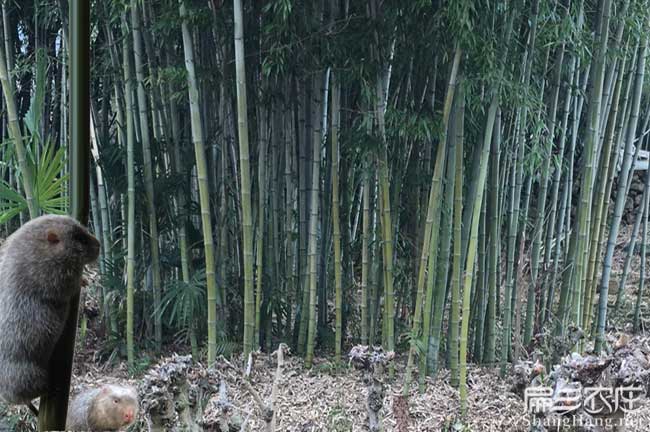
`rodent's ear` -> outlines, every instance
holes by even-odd
[[[54,244],[58,243],[60,240],[59,236],[55,231],[49,230],[47,233],[47,239],[49,243]]]

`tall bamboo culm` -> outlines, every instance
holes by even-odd
[[[216,286],[213,237],[210,206],[207,162],[205,154],[205,148],[199,103],[198,87],[195,69],[193,41],[186,18],[187,14],[184,0],[179,1],[179,13],[182,20],[182,31],[185,65],[187,73],[192,139],[194,146],[199,194],[199,201],[201,212],[201,221],[203,233],[205,260],[206,287],[207,295],[208,352],[207,356],[208,364],[212,364],[216,359],[216,341],[217,337],[216,324],[217,291]]]
[[[313,80],[313,90],[314,100],[311,113],[313,129],[313,141],[312,166],[311,170],[312,176],[309,222],[308,263],[309,310],[307,333],[305,366],[310,368],[313,361],[316,335],[317,309],[317,294],[318,234],[320,175],[322,132],[321,128],[327,128],[326,124],[322,122],[323,107],[328,93],[329,69],[325,72],[317,73]]]
[[[341,360],[342,338],[342,323],[343,319],[342,306],[343,301],[342,280],[342,264],[340,210],[339,185],[339,143],[340,107],[340,85],[335,74],[332,72],[331,77],[332,96],[331,94],[331,123],[332,127],[330,140],[331,144],[331,167],[332,195],[332,213],[333,235],[335,290],[335,361],[339,364]],[[367,292],[365,292],[366,299],[361,301],[367,301]],[[366,326],[365,321],[361,326]],[[367,327],[366,330],[366,339],[367,337]]]
[[[463,204],[463,165],[464,145],[463,140],[456,139],[455,158],[454,202],[453,217],[453,257],[451,287],[451,297],[448,346],[449,354],[450,384],[456,388],[459,384],[459,335],[460,313],[460,297],[462,258],[462,226]],[[456,127],[460,131],[464,126],[464,120],[459,107],[456,112],[460,115],[455,121]],[[459,94],[458,100],[462,101],[462,94]],[[456,135],[460,135],[459,131]]]
[[[459,384],[461,413],[464,417],[467,413],[467,351],[470,317],[471,290],[473,282],[478,240],[478,231],[488,168],[491,143],[493,139],[493,131],[498,108],[498,94],[494,94],[487,116],[487,122],[481,154],[479,175],[477,185],[477,193],[472,206],[472,214],[468,250],[464,275],[462,310],[462,319],[459,346],[459,373],[460,377]],[[461,117],[464,111],[464,99],[461,99]]]
[[[245,360],[253,349],[255,320],[255,308],[253,288],[253,265],[251,193],[248,121],[247,120],[247,99],[244,42],[243,13],[241,0],[233,0],[234,10],[235,65],[236,77],[237,103],[237,122],[239,134],[241,190],[242,221],[244,268],[244,335],[243,342]]]
[[[123,65],[125,93],[126,138],[127,158],[127,241],[127,309],[126,323],[127,357],[129,366],[133,367],[135,363],[134,344],[134,314],[135,272],[135,231],[136,227],[135,216],[135,160],[134,155],[135,137],[134,122],[135,110],[133,98],[133,88],[130,58],[130,49],[127,38],[123,39]],[[125,30],[128,30],[126,17],[123,18]]]

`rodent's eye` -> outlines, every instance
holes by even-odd
[[[116,398],[112,401],[116,404],[118,404],[120,402],[118,398]]]

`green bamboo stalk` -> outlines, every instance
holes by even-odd
[[[270,274],[271,285],[267,291],[267,296],[270,299],[276,296],[281,297],[284,295],[280,278],[280,271],[282,255],[282,250],[280,240],[280,204],[279,206],[282,175],[280,175],[282,155],[278,148],[284,141],[282,124],[284,124],[284,119],[279,105],[275,105],[272,112],[273,118],[273,124],[278,126],[272,128],[273,133],[271,142],[270,153],[271,176],[269,194],[269,213],[270,233],[271,239],[267,253],[270,263]],[[273,312],[267,313],[266,328],[266,332],[267,336],[265,340],[268,352],[272,352],[272,342]],[[279,311],[279,304],[275,304],[277,325],[281,327],[281,314]],[[270,305],[267,310],[271,310]],[[273,292],[274,287],[277,291]]]
[[[195,68],[194,51],[192,37],[187,20],[187,13],[184,0],[179,0],[179,12],[182,22],[183,49],[187,76],[192,138],[195,152],[196,172],[198,183],[205,258],[205,265],[208,314],[207,320],[208,330],[208,353],[207,358],[208,364],[212,364],[216,359],[216,342],[217,338],[216,321],[217,294],[214,257],[214,243],[213,238],[210,205],[210,196],[203,130],[199,108],[199,95]],[[252,345],[252,340],[245,339],[244,350],[246,358]],[[247,201],[243,196],[242,203],[245,210],[246,202],[250,206],[250,194]],[[246,225],[246,218],[244,218],[244,233],[252,225]],[[244,189],[244,172],[242,168],[242,189]],[[249,243],[244,242],[246,251],[250,251],[246,247]],[[240,140],[248,138],[243,138],[240,132]],[[246,274],[251,277],[252,271]],[[250,170],[245,170],[247,176]],[[247,152],[242,158],[248,156]],[[244,255],[250,259],[250,255]],[[236,36],[238,29],[236,25]],[[250,283],[250,279],[245,279]]]
[[[501,376],[505,377],[506,367],[511,345],[512,323],[512,310],[511,310],[514,287],[513,275],[514,271],[514,254],[515,250],[514,246],[516,235],[516,219],[514,215],[518,212],[518,202],[513,198],[516,192],[515,185],[518,172],[518,167],[517,163],[511,164],[510,185],[510,196],[508,208],[508,244],[506,268],[506,284],[504,294],[503,317],[503,322],[501,344],[500,371]],[[518,149],[515,147],[513,157],[515,162],[518,160]]]
[[[191,279],[187,226],[187,212],[186,205],[185,188],[179,188],[175,198],[176,207],[178,222],[178,241],[181,266],[181,279],[185,284],[189,284]],[[169,115],[171,126],[171,136],[173,149],[174,171],[179,176],[183,176],[183,161],[181,157],[181,131],[178,108],[175,98],[169,98]],[[192,354],[193,358],[198,359],[199,353],[195,323],[189,323],[188,328]]]
[[[127,309],[126,322],[127,356],[128,363],[130,368],[135,367],[134,338],[135,266],[135,232],[136,228],[135,217],[135,164],[134,151],[135,141],[134,120],[136,113],[133,98],[133,86],[130,56],[130,49],[127,38],[123,38],[123,63],[125,94],[126,139],[127,165],[127,218],[126,222],[127,234]],[[126,16],[124,16],[124,33],[128,32]]]
[[[488,283],[489,287],[487,309],[485,321],[485,343],[483,360],[487,363],[493,363],[495,359],[496,337],[496,320],[497,286],[498,282],[497,271],[500,246],[500,239],[498,235],[499,220],[498,213],[499,192],[498,188],[499,164],[501,140],[501,112],[498,106],[498,100],[495,96],[493,103],[496,107],[495,112],[488,110],[488,127],[485,134],[489,132],[495,135],[489,139],[486,135],[485,140],[490,140],[491,163],[490,174],[490,184],[492,185],[488,199],[490,204],[486,207],[490,211],[489,220],[489,243],[490,251],[489,258]],[[491,121],[493,130],[488,129]],[[483,337],[479,333],[478,338]]]
[[[395,349],[394,320],[394,299],[393,280],[394,276],[393,263],[393,227],[391,209],[389,171],[385,121],[386,98],[383,79],[381,75],[377,80],[376,87],[376,104],[375,113],[382,147],[378,162],[379,197],[381,217],[381,231],[384,268],[384,321],[386,330],[383,334],[387,351],[393,353]],[[394,374],[394,363],[389,364],[389,376],[392,380]]]
[[[106,264],[113,266],[112,242],[111,229],[108,209],[106,188],[104,183],[103,174],[99,161],[99,144],[94,123],[93,114],[90,117],[90,125],[92,152],[95,164],[97,183],[97,197],[99,206],[102,246],[104,265],[104,269],[102,274],[105,278],[108,274]],[[109,333],[117,336],[118,330],[117,322],[110,304],[107,300],[107,296],[106,287],[102,283],[103,300],[103,311]]]
[[[619,311],[619,308],[622,303],[623,295],[626,286],[632,259],[635,254],[636,244],[641,224],[644,219],[643,210],[644,212],[644,206],[639,206],[636,212],[635,221],[627,248],[627,253],[620,281],[615,305],[614,314],[617,315]],[[642,201],[644,203],[646,191],[644,187],[644,192],[643,194]]]
[[[526,298],[523,296],[523,292],[519,293],[519,290],[523,291],[524,287],[517,283],[523,280],[523,261],[525,252],[526,236],[526,225],[522,224],[519,234],[517,256],[518,265],[516,270],[514,296],[514,328],[513,330],[514,338],[513,361],[518,361],[520,357],[520,351],[523,346],[521,339],[521,309]],[[528,175],[522,199],[521,217],[522,221],[527,221],[531,194],[533,177]]]
[[[456,137],[450,140],[447,161],[444,206],[442,212],[440,249],[438,259],[441,264],[436,269],[433,260],[429,260],[428,289],[431,284],[435,292],[435,298],[433,306],[433,318],[428,359],[431,373],[436,374],[438,370],[438,363],[442,324],[447,298],[447,285],[449,273],[449,259],[452,235],[452,225],[455,219],[454,205],[456,170]],[[421,387],[423,386],[425,374],[420,374]],[[432,249],[437,245],[431,245]]]
[[[237,99],[237,110],[240,156],[241,194],[243,242],[244,256],[244,359],[247,360],[249,353],[253,350],[255,319],[255,309],[253,287],[253,264],[251,195],[247,106],[245,61],[244,44],[243,13],[241,0],[234,0],[234,19],[235,29],[234,33],[235,49],[235,60]]]
[[[472,215],[472,207],[465,206],[463,210],[462,233],[462,249],[461,258],[463,267],[466,260],[470,226],[471,224],[470,220]],[[465,202],[473,202],[477,192],[477,180],[476,176],[469,176],[466,180],[466,191]],[[467,172],[477,172],[480,164],[480,152],[476,152],[469,152],[470,158],[467,167]]]
[[[267,200],[267,181],[266,168],[267,162],[266,157],[269,140],[269,132],[267,122],[268,111],[264,108],[260,108],[259,113],[259,142],[258,165],[258,202],[257,215],[258,219],[256,233],[256,243],[255,247],[256,255],[256,262],[255,267],[256,271],[255,308],[255,327],[253,333],[254,345],[254,349],[259,348],[259,340],[261,329],[261,313],[263,298],[263,283],[264,273],[263,254],[265,243],[264,244]]]
[[[102,231],[102,244],[105,250],[104,255],[106,261],[112,265],[114,265],[114,259],[112,251],[112,247],[113,239],[111,234],[112,230],[108,212],[107,193],[103,177],[101,174],[101,168],[97,165],[98,191],[98,195],[100,211]],[[110,329],[113,334],[117,334],[118,328],[116,318],[109,303],[104,305]]]
[[[10,31],[11,27],[9,12],[7,5],[10,2],[7,0],[2,0],[2,8],[3,30],[4,41],[5,57],[7,69],[9,71],[13,69],[14,62],[13,49],[13,42]],[[62,54],[65,54],[66,48],[69,44],[69,40],[67,36],[68,30],[67,17],[64,16],[62,20],[62,32],[64,36],[62,47]]]
[[[297,267],[298,256],[295,225],[295,220],[296,203],[297,199],[294,179],[295,163],[295,150],[296,146],[293,132],[293,113],[288,110],[285,116],[285,127],[286,131],[285,138],[287,141],[285,147],[285,189],[286,221],[285,225],[286,249],[286,271],[285,275],[286,281],[286,291],[289,300],[295,292]],[[287,318],[286,334],[289,339],[292,334],[292,321],[291,310],[289,310]],[[297,304],[298,298],[294,298]]]
[[[489,283],[488,257],[487,210],[487,204],[482,206],[481,217],[481,221],[479,225],[478,242],[478,253],[477,274],[472,291],[471,310],[472,321],[469,325],[473,330],[469,344],[473,349],[473,357],[475,362],[479,364],[483,362],[484,350],[484,340],[488,335],[485,334],[485,323],[488,310],[488,306],[491,306],[496,313],[496,304],[489,305],[489,293],[488,283]]]
[[[178,214],[179,220],[178,237],[180,253],[182,281],[189,283],[190,279],[190,267],[188,253],[186,204],[185,191],[180,188],[176,198],[177,200]],[[177,175],[183,175],[183,162],[181,156],[181,129],[179,121],[178,107],[175,98],[170,98],[169,103],[169,107],[172,133],[174,162],[174,169]]]
[[[455,132],[449,135],[445,141],[449,151],[446,157],[446,168],[447,183],[445,187],[445,196],[440,189],[438,200],[445,201],[436,205],[434,222],[431,236],[427,275],[427,281],[422,343],[425,351],[420,354],[419,377],[418,381],[420,392],[424,391],[424,384],[427,368],[430,363],[432,372],[436,374],[438,366],[437,362],[440,343],[440,334],[445,306],[445,291],[447,279],[451,233],[451,213],[450,208],[453,201],[455,166],[455,141],[462,138],[462,131],[450,121],[446,129],[451,129]],[[441,219],[444,227],[441,235],[439,228]],[[439,249],[438,245],[438,239],[442,235]],[[457,110],[456,102],[451,109]],[[441,278],[436,283],[436,277]],[[454,120],[459,116],[453,115]]]
[[[464,93],[461,86],[457,95],[459,103],[458,116],[454,123],[458,129],[456,143],[455,165],[454,198],[453,247],[453,258],[451,288],[451,304],[449,324],[449,337],[448,342],[449,358],[450,380],[451,385],[456,387],[460,384],[459,377],[459,351],[460,295],[462,256],[462,237],[463,193],[463,159],[464,103]]]
[[[461,416],[466,416],[467,412],[467,347],[470,318],[470,297],[477,249],[478,235],[478,230],[488,168],[490,149],[498,104],[498,95],[495,94],[488,113],[488,117],[481,156],[481,160],[477,186],[477,196],[472,204],[473,208],[468,250],[464,278],[462,313],[462,318],[459,349],[460,363],[460,376],[459,387],[461,411]],[[460,102],[464,104],[462,98]],[[461,112],[465,107],[461,107]]]
[[[311,143],[311,125],[312,121],[311,110],[311,84],[307,83],[301,83],[300,95],[302,100],[301,109],[299,109],[300,138],[299,145],[299,226],[299,255],[300,281],[298,285],[299,297],[301,296],[299,320],[296,326],[298,328],[297,349],[298,354],[304,354],[306,347],[308,320],[309,287],[308,260],[308,215],[310,199],[307,183],[310,170],[310,164],[307,158]]]
[[[641,251],[640,249],[641,260],[639,280],[639,287],[634,310],[633,325],[633,330],[635,333],[639,331],[640,327],[640,307],[643,295],[646,275],[647,251],[648,216],[650,201],[650,195],[649,191],[650,187],[650,171],[646,171],[646,177],[642,205],[643,209],[641,213],[643,218],[643,226],[641,238]]]
[[[126,146],[125,115],[121,107],[126,106],[124,94],[124,90],[118,76],[116,76],[114,88],[115,98],[113,106],[116,115],[118,130],[118,141],[123,147]],[[115,70],[120,70],[121,66],[117,49],[117,45],[114,40],[114,36],[110,25],[107,21],[104,26],[104,30],[109,48],[109,53],[111,61],[111,64]],[[64,85],[61,89],[65,89]]]
[[[229,121],[224,120],[224,129],[227,133],[226,140],[221,153],[221,168],[220,195],[220,203],[219,214],[221,225],[219,232],[219,241],[220,271],[222,282],[221,296],[224,308],[221,314],[224,321],[228,316],[228,312],[226,308],[226,286],[229,274],[229,267],[227,259],[229,253],[229,249],[230,242],[229,237],[228,216],[228,196],[226,190],[226,184],[229,173],[228,168],[229,167],[228,158],[229,153],[228,147],[233,144],[234,126],[231,122],[234,117],[231,110],[231,105],[224,102],[224,113],[228,112]],[[236,260],[237,264],[240,261]]]
[[[342,307],[343,302],[342,279],[341,246],[340,206],[339,191],[339,143],[340,107],[340,98],[341,88],[335,74],[331,75],[332,85],[331,122],[332,120],[331,143],[331,171],[332,193],[332,213],[333,235],[334,261],[335,289],[335,361],[340,364],[341,360],[343,314]],[[367,305],[367,293],[364,286],[362,297],[362,309],[365,312]],[[367,242],[366,233],[364,230],[364,238],[366,248],[361,252],[366,254],[365,259],[366,278],[367,276]],[[365,337],[367,340],[367,321],[362,321],[362,327],[365,331]],[[368,320],[363,312],[362,320]]]
[[[380,256],[381,216],[380,194],[379,190],[378,177],[376,171],[372,174],[371,181],[371,210],[372,214],[371,231],[370,268],[369,284],[370,302],[369,300],[370,308],[369,345],[372,346],[378,344],[378,333],[381,302],[381,295],[384,286],[383,271],[380,264]]]
[[[309,284],[309,315],[305,364],[306,368],[311,368],[313,360],[316,335],[317,277],[317,265],[319,204],[321,148],[322,140],[320,127],[326,128],[327,124],[321,124],[321,111],[325,98],[321,99],[320,94],[321,86],[325,88],[325,96],[327,96],[327,90],[329,79],[329,69],[326,70],[324,78],[318,77],[314,78],[314,92],[315,98],[312,111],[313,135],[312,176],[308,251],[309,258],[308,262]]]
[[[372,300],[372,296],[369,295],[369,273],[370,269],[369,260],[369,242],[371,221],[370,208],[370,186],[369,175],[367,169],[363,176],[362,192],[363,198],[362,244],[361,248],[362,262],[361,287],[362,292],[361,307],[361,345],[369,345],[369,304]]]
[[[163,81],[156,64],[156,58],[151,39],[151,33],[145,30],[152,28],[151,17],[151,6],[150,2],[142,2],[142,22],[143,30],[141,34],[144,45],[146,57],[148,58],[147,69],[149,75],[155,81],[151,86],[150,108],[153,127],[154,137],[157,142],[166,138],[171,138],[170,130],[171,126],[169,117],[162,102],[161,94],[163,90]]]

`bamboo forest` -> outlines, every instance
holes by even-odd
[[[70,430],[332,432],[646,431],[650,428],[650,291],[648,287],[650,195],[650,9],[649,0],[102,0],[2,0],[0,59],[0,240],[0,352],[0,431]],[[12,372],[30,358],[49,371],[46,388],[12,399],[8,382],[37,388],[26,372]],[[75,253],[99,240],[99,259],[84,261],[83,276],[53,250]],[[76,297],[62,299],[55,285],[75,274]],[[85,224],[69,236],[60,230],[73,219],[41,215],[70,215]],[[47,329],[50,349],[34,340],[41,327]],[[44,308],[55,305],[61,317],[44,319]],[[46,238],[38,238],[37,222],[50,223]],[[69,340],[69,358],[56,353]]]

